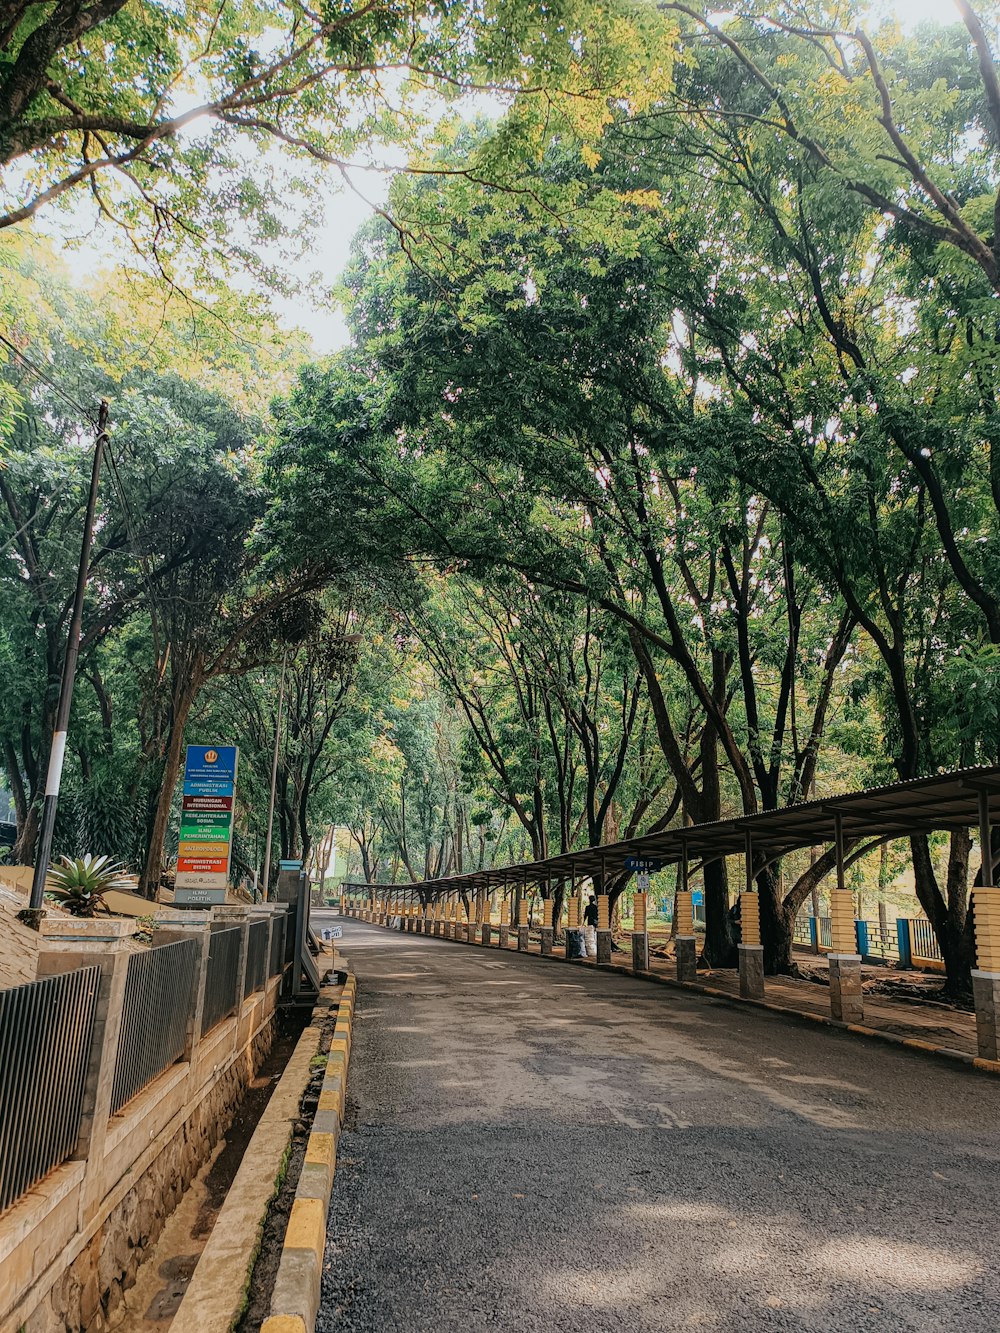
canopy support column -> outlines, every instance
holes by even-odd
[[[687,839],[681,838],[680,887],[676,894],[676,928],[675,937],[676,959],[676,973],[678,981],[691,982],[696,981],[697,965],[697,949],[694,929],[693,900],[689,885],[689,849]]]
[[[847,889],[845,876],[846,860],[843,816],[836,811],[834,818],[837,888],[831,893],[831,950],[829,954],[831,1016],[836,1020],[850,1024],[863,1023],[863,1002],[861,964],[854,913],[853,894]]]
[[[989,791],[980,787],[978,795],[979,832],[981,851],[981,884],[973,889],[973,904],[976,952],[976,967],[972,973],[976,1018],[978,1054],[980,1058],[992,1061],[1000,1060],[1000,889],[994,887],[995,879],[992,860],[992,832],[989,808]]]
[[[762,999],[764,995],[764,973],[763,948],[761,943],[759,898],[754,877],[752,834],[749,828],[745,832],[745,872],[746,886],[740,897],[741,942],[738,946],[740,994],[742,998]]]

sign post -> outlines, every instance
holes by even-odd
[[[187,746],[176,881],[175,902],[180,906],[223,904],[230,876],[233,814],[238,753],[237,746]]]

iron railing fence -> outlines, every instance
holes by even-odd
[[[284,914],[273,917],[273,922],[270,946],[270,953],[268,967],[268,976],[273,977],[281,974],[284,968],[285,956],[285,942],[286,918]]]
[[[239,1001],[238,988],[240,956],[242,944],[242,930],[238,928],[227,928],[212,932],[207,966],[201,1030],[202,1036],[234,1011]]]
[[[915,956],[923,959],[943,961],[943,956],[941,952],[932,926],[929,920],[918,918],[909,918],[911,956]]]
[[[116,1114],[162,1072],[183,1056],[199,949],[197,941],[191,938],[133,954],[127,965],[120,1034],[111,1098],[111,1115]]]
[[[266,980],[266,972],[268,960],[268,936],[269,924],[267,920],[257,920],[251,922],[249,926],[246,973],[244,983],[243,998],[264,987]]]
[[[0,992],[0,1212],[72,1154],[78,1142],[100,979],[100,968],[90,967],[59,974]]]

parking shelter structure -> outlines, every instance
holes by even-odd
[[[345,908],[386,922],[386,900],[390,898],[401,920],[414,919],[416,929],[437,934],[443,921],[445,937],[491,943],[493,895],[501,894],[500,945],[513,926],[519,948],[527,949],[527,918],[511,923],[506,899],[533,886],[568,885],[571,900],[588,878],[602,891],[608,876],[628,873],[639,863],[678,867],[676,962],[678,980],[694,980],[696,958],[690,878],[713,861],[734,856],[742,857],[745,874],[739,904],[742,941],[739,946],[740,991],[746,998],[759,998],[765,993],[757,876],[790,852],[825,845],[835,850],[836,885],[831,891],[829,967],[832,1017],[853,1024],[862,1021],[861,959],[855,932],[853,894],[844,881],[850,849],[862,841],[877,842],[919,834],[976,828],[982,849],[992,849],[992,830],[1000,821],[1000,766],[965,769],[816,800],[758,814],[676,828],[554,856],[541,861],[483,870],[407,885],[345,885]],[[984,855],[981,882],[973,890],[976,965],[973,974],[979,1055],[986,1060],[1000,1060],[1000,888],[996,887],[997,855]],[[598,962],[609,960],[611,944],[608,894],[598,891]],[[641,944],[632,957],[640,961],[646,954]],[[640,915],[645,926],[645,897],[641,897]],[[543,932],[552,928],[551,911],[546,917]]]

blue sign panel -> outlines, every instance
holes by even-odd
[[[202,784],[212,784],[213,788],[220,784],[228,783],[231,787],[235,782],[237,757],[237,746],[187,746],[184,782],[186,792],[198,790]]]
[[[632,857],[625,858],[625,869],[629,871],[651,873],[659,870],[663,868],[664,862],[659,859]]]

